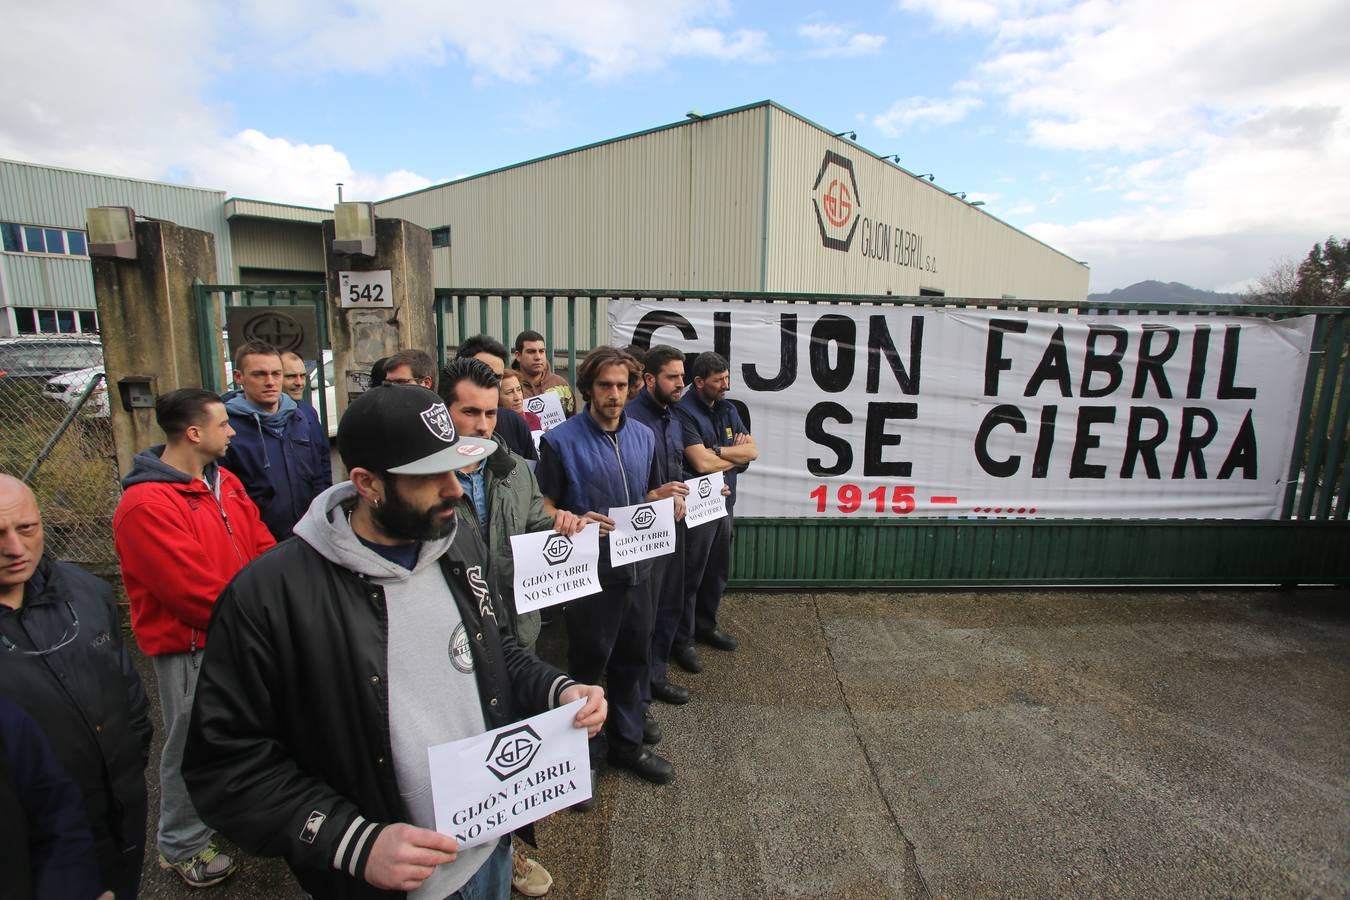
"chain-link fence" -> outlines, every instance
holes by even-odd
[[[120,494],[109,414],[109,398],[103,372],[101,345],[96,337],[81,335],[0,339],[0,471],[27,480],[37,495],[43,517],[48,552],[100,572],[116,568],[110,521]]]

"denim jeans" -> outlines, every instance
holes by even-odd
[[[500,840],[496,848],[486,861],[469,881],[453,894],[451,900],[507,900],[511,896],[512,880],[511,840],[509,836]]]

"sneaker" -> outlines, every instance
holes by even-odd
[[[540,897],[545,895],[552,885],[553,880],[549,872],[538,862],[528,858],[514,848],[512,848],[512,884],[515,890],[528,897]]]
[[[170,862],[160,853],[159,862],[161,869],[175,871],[190,888],[205,888],[218,884],[233,874],[237,867],[231,857],[220,852],[212,841],[197,855],[178,862]]]

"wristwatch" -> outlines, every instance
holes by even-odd
[[[714,445],[712,449],[714,453],[718,458],[722,458],[722,449],[720,445]]]

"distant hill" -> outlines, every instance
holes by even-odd
[[[1088,295],[1088,301],[1124,302],[1153,301],[1172,303],[1220,304],[1239,304],[1243,302],[1241,295],[1220,293],[1194,288],[1187,285],[1175,282],[1164,283],[1156,280],[1147,280],[1105,293],[1093,293]]]

